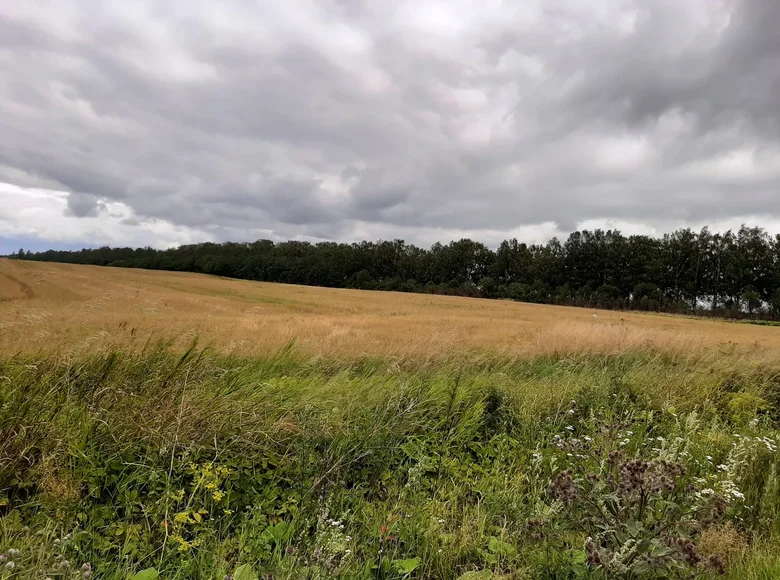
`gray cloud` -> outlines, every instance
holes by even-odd
[[[97,217],[101,210],[105,209],[104,203],[98,198],[88,193],[72,192],[67,196],[67,207],[66,212],[68,216],[79,217]]]
[[[134,212],[122,223],[135,226],[156,219],[215,238],[309,236],[342,239],[394,235],[428,241],[431,231],[498,232],[552,222],[565,231],[587,220],[612,219],[649,224],[706,221],[746,215],[780,216],[780,4],[763,0],[600,0],[550,0],[522,3],[485,3],[468,0],[387,3],[370,0],[296,0],[279,7],[226,1],[218,9],[210,2],[105,3],[65,0],[54,5],[8,3],[0,9],[0,180],[24,187],[44,187],[69,192],[66,213],[80,217],[99,217],[102,203],[122,203]]]

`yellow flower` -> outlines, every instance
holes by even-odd
[[[224,509],[223,512],[227,515],[232,515],[234,513],[233,510],[229,509]]]
[[[183,552],[187,550],[191,547],[191,544],[179,535],[172,535],[171,538],[172,541],[178,544],[179,551]]]
[[[174,520],[175,522],[180,523],[187,523],[189,520],[189,516],[187,512],[180,512],[175,515]]]
[[[213,492],[213,499],[218,502],[219,501],[225,496],[224,492],[220,490],[217,490]]]

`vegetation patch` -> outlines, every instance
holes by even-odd
[[[770,365],[698,366],[648,354],[456,360],[437,362],[299,358],[291,348],[269,358],[236,359],[192,347],[180,353],[152,344],[144,349],[107,349],[77,356],[20,356],[0,362],[0,538],[5,578],[329,578],[380,579],[653,578],[686,577],[773,578],[780,567],[780,426],[774,395],[779,368]]]

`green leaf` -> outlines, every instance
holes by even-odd
[[[234,580],[259,580],[257,575],[249,564],[244,564],[239,566],[234,570],[233,575]]]
[[[132,576],[130,580],[155,580],[160,576],[157,570],[153,568],[148,568],[141,571]]]
[[[635,538],[641,533],[644,528],[644,524],[640,521],[631,521],[626,524],[627,530],[631,537]]]
[[[473,571],[467,572],[460,576],[459,576],[457,580],[491,580],[493,576],[492,571],[488,570],[483,570],[479,571]]]
[[[637,544],[636,551],[639,554],[643,554],[647,552],[651,549],[652,544],[650,539],[645,539]]]
[[[659,540],[654,540],[651,542],[652,552],[653,556],[658,557],[665,557],[675,553],[675,550],[663,544]]]
[[[500,556],[509,557],[514,556],[517,552],[514,546],[501,540],[494,536],[491,536],[488,543],[488,549],[493,553]]]
[[[419,567],[421,560],[419,557],[416,557],[411,559],[395,560],[393,562],[393,566],[398,573],[405,574],[409,574]]]

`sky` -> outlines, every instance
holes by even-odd
[[[773,0],[377,0],[164,0],[121,2],[94,0],[0,2],[0,249],[118,245],[166,247],[204,241],[401,239],[423,246],[468,236],[494,246],[507,237],[537,243],[582,228],[606,227],[656,236],[679,227],[738,228],[743,222],[780,233],[780,3]]]

